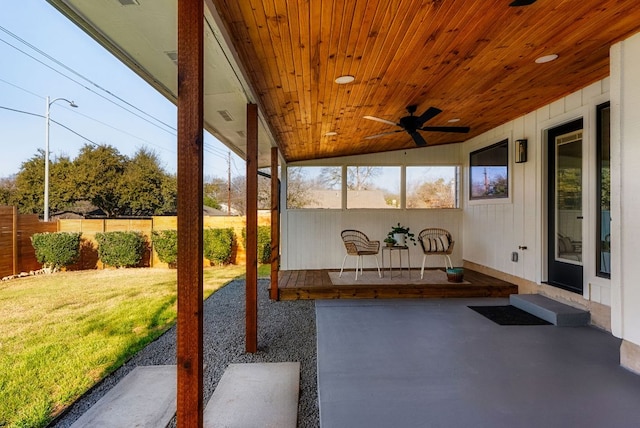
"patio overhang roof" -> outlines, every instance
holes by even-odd
[[[428,122],[429,126],[452,126],[451,119],[461,119],[455,125],[471,126],[469,134],[422,133],[429,145],[458,142],[490,130],[609,75],[609,46],[640,30],[640,10],[635,3],[614,0],[540,1],[521,7],[510,7],[511,0],[472,1],[429,1],[403,0],[395,2],[362,1],[252,0],[237,2],[205,0],[205,127],[244,159],[246,146],[245,129],[245,106],[248,101],[259,104],[259,165],[269,165],[269,147],[276,144],[287,162],[414,148],[415,144],[404,131],[369,140],[363,137],[397,129],[391,125],[362,118],[367,115],[397,122],[408,105],[417,105],[418,115],[432,105],[444,111]],[[172,58],[177,48],[176,1],[108,0],[97,2],[77,0],[48,0],[172,101],[176,98],[177,67]],[[340,75],[353,75],[355,82],[338,86],[334,80]],[[545,64],[535,64],[536,58],[555,53],[559,59]]]

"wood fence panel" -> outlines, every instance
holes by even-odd
[[[13,207],[8,207],[2,206],[0,209],[0,277],[3,277],[14,274],[14,255],[15,251],[14,246],[14,211]]]
[[[36,215],[28,215],[18,214],[14,207],[0,207],[0,277],[41,269],[41,264],[37,262],[34,249],[31,243],[31,236],[36,233],[51,232],[56,232],[58,227],[57,222],[41,222]]]

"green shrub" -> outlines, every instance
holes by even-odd
[[[177,230],[162,230],[160,231],[152,231],[152,237],[153,245],[155,250],[158,255],[159,260],[174,267],[177,262],[178,251],[177,246]]]
[[[231,262],[232,248],[234,237],[233,228],[224,228],[222,229],[208,229],[204,231],[204,255],[210,262],[220,264],[227,264]]]
[[[271,247],[271,231],[270,226],[258,226],[258,234],[257,238],[258,252],[258,262],[261,264],[266,264],[270,263]],[[242,229],[243,244],[246,249],[246,228]]]
[[[68,266],[74,263],[78,260],[80,252],[80,242],[81,232],[74,233],[62,232],[54,233],[37,233],[31,236],[31,240],[38,262],[42,264],[44,269],[54,272],[59,270],[62,266]]]
[[[132,232],[116,231],[114,232],[97,233],[96,238],[99,244],[98,253],[100,260],[106,265],[117,267],[130,267],[137,266],[142,259],[145,248],[145,237],[139,232]]]

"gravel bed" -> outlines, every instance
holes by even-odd
[[[245,353],[244,280],[235,280],[215,293],[204,302],[204,400],[205,406],[227,366],[232,363],[300,361],[301,365],[301,379],[298,412],[298,428],[319,427],[316,373],[316,343],[315,306],[313,301],[274,302],[268,299],[268,280],[259,280],[258,327],[258,352],[254,354]],[[174,326],[75,402],[67,411],[49,426],[59,428],[68,427],[136,366],[176,364],[176,330]],[[170,426],[175,428],[175,417]]]

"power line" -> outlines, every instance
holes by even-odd
[[[66,129],[81,138],[96,146],[100,146],[99,144],[93,141],[74,130],[63,124],[55,120],[50,118],[49,120],[54,123]],[[25,111],[11,108],[4,106],[0,106],[0,109],[2,109],[15,112],[42,118],[46,118],[46,116],[39,114]]]
[[[43,100],[46,98],[39,95],[24,88],[0,78],[0,81],[6,84],[23,91],[32,95]]]
[[[132,111],[101,94],[98,93],[92,89],[49,65],[31,55],[1,38],[0,41],[20,52],[53,71],[91,92],[110,103],[122,109],[152,125],[171,135],[175,136],[175,128],[168,126],[172,130],[168,130],[146,118]],[[164,123],[162,122],[158,120],[158,122]]]
[[[88,119],[101,124],[112,129],[139,140],[151,145],[155,146],[161,149],[169,152],[175,154],[175,150],[170,150],[165,147],[152,142],[143,138],[130,133],[122,129],[116,127],[107,123],[73,109],[64,106],[60,106],[67,110],[84,117]],[[45,98],[20,86],[0,78],[0,82],[2,82],[23,91],[43,100],[46,99]]]
[[[150,118],[151,118],[162,124],[168,128],[176,132],[176,128],[170,125],[148,113],[144,111],[108,90],[99,85],[55,58],[32,44],[28,42],[4,27],[0,26],[0,30],[1,30],[12,37],[56,64],[93,85],[94,86],[143,114]]]

